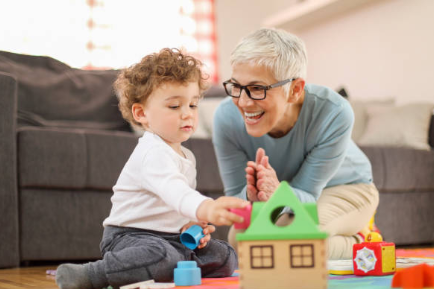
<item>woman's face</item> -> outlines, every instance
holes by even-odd
[[[266,98],[262,100],[254,100],[249,97],[243,89],[240,98],[232,98],[234,103],[238,108],[244,120],[246,128],[248,134],[255,137],[259,137],[269,133],[271,136],[274,133],[278,134],[281,132],[287,133],[292,126],[292,123],[287,121],[289,117],[287,112],[289,106],[283,87],[277,87],[266,91]],[[276,80],[268,71],[265,67],[241,63],[232,65],[232,73],[231,82],[244,86],[253,84],[267,86],[282,80]]]

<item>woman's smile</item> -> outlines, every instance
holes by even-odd
[[[245,120],[247,124],[254,124],[260,121],[265,112],[262,110],[263,111],[249,112],[244,112]]]

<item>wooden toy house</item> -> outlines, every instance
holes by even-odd
[[[327,234],[319,229],[316,204],[302,204],[296,197],[288,183],[282,182],[278,188],[267,202],[255,202],[253,206],[250,225],[246,231],[237,235],[240,276],[240,289],[262,289],[266,288],[281,289],[326,289],[328,279],[326,243]],[[274,216],[284,207],[290,207],[295,215],[293,222],[286,226],[278,226],[273,222]]]

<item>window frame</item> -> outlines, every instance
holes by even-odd
[[[314,268],[315,266],[315,260],[314,245],[312,244],[291,244],[289,248],[290,268],[300,269],[307,268]],[[301,261],[301,265],[295,265],[294,263],[294,259],[299,257]],[[297,248],[300,248],[300,254],[294,254],[293,250]],[[303,249],[305,248],[309,248],[310,250],[310,254],[305,254]],[[305,265],[304,259],[305,261],[306,259],[304,258],[311,258],[307,260],[309,260],[311,264]]]
[[[272,245],[257,245],[253,246],[250,246],[250,268],[253,269],[273,269],[274,267],[274,246]],[[264,256],[263,248],[264,249],[270,249],[272,255],[268,256]],[[268,258],[266,259],[270,258],[271,262],[272,263],[268,266],[264,266],[264,259]],[[254,265],[254,260],[258,259],[262,260],[261,261],[261,266],[258,266]],[[260,255],[254,255],[254,249],[260,249]]]

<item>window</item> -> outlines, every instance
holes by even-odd
[[[16,53],[51,56],[73,67],[89,69],[114,68],[121,68],[129,66],[139,61],[143,56],[160,50],[165,47],[172,47],[183,48],[201,60],[205,65],[205,70],[213,82],[218,82],[215,23],[214,14],[214,0],[130,0],[126,1],[112,0],[38,0],[18,0],[12,1],[0,0],[2,7],[2,17],[0,17],[0,26],[8,29],[0,29],[0,49]]]
[[[309,244],[310,245],[304,244],[306,245],[290,245],[290,264],[291,268],[307,268],[314,267],[314,249],[313,245]]]
[[[261,269],[274,268],[274,256],[273,247],[271,246],[251,246],[250,248],[251,264],[251,268],[254,269]]]

